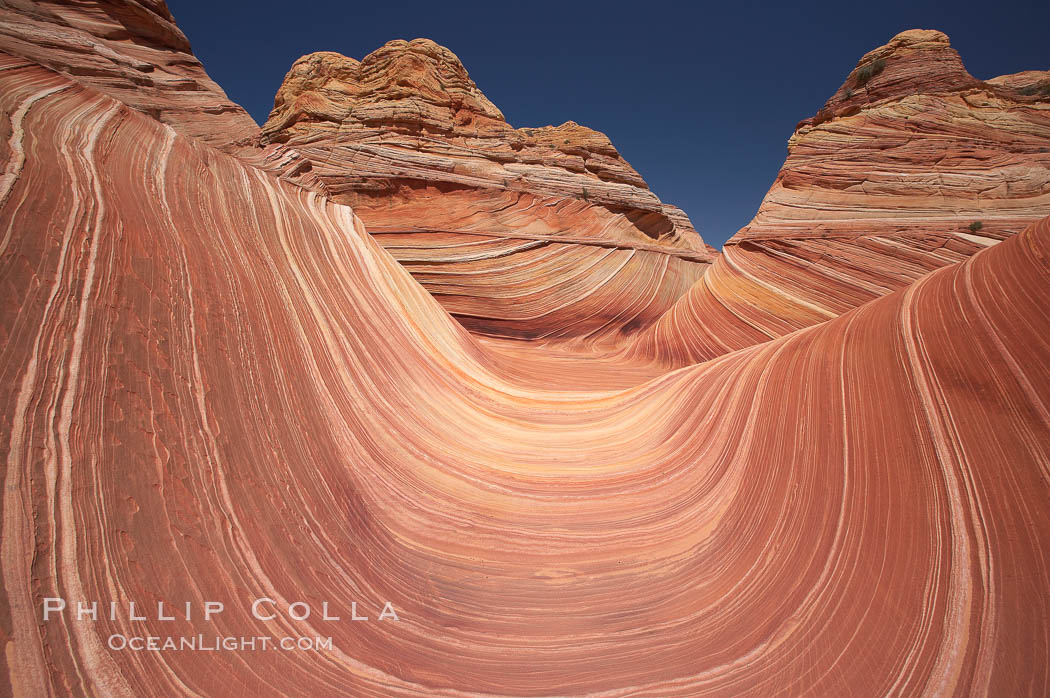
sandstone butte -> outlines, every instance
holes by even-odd
[[[263,144],[191,55],[162,2],[6,3],[0,16],[0,397],[3,476],[0,693],[20,695],[755,695],[1044,695],[1050,692],[1050,510],[1050,218],[1045,217],[1046,73],[1024,73],[981,83],[965,76],[942,34],[908,31],[866,58],[817,117],[799,126],[783,171],[756,216],[679,302],[724,304],[722,313],[665,316],[645,329],[648,346],[624,336],[619,359],[558,350],[545,340],[495,342],[470,332],[369,233],[364,216],[338,199],[349,191],[366,212],[379,207],[385,185],[394,209],[451,213],[490,186],[449,187],[379,174],[369,194],[335,170],[315,173],[308,144]],[[132,652],[107,647],[114,635],[332,637],[333,648],[315,652]],[[190,619],[41,617],[45,598],[198,608]],[[259,597],[311,604],[314,616],[258,620],[249,605]],[[203,87],[191,99],[169,86],[177,73]],[[679,260],[673,233],[652,251]],[[210,622],[198,612],[204,600],[226,604]],[[386,600],[397,608],[397,622],[374,620]],[[322,602],[341,611],[342,623],[319,618]],[[373,621],[347,621],[352,601]],[[523,188],[505,196],[557,197]]]
[[[673,365],[688,365],[819,323],[907,285],[940,266],[956,263],[1016,233],[1050,212],[1050,71],[1029,71],[982,82],[969,75],[943,32],[911,30],[863,56],[844,83],[814,117],[801,122],[789,142],[787,160],[751,223],[730,239],[707,274],[655,324],[636,339],[630,353],[658,357]]]
[[[572,122],[540,128],[515,129],[477,87],[455,54],[427,39],[391,41],[359,61],[333,52],[312,53],[295,62],[276,95],[275,107],[257,140],[260,145],[285,144],[302,154],[332,200],[352,206],[371,234],[468,329],[495,336],[535,338],[617,337],[626,330],[648,326],[700,278],[713,257],[683,211],[661,202],[603,134]]]

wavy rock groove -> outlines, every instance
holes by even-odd
[[[999,202],[1010,225],[964,247],[935,244],[914,231],[842,237],[742,233],[716,260],[684,259],[681,220],[648,250],[603,238],[612,248],[543,239],[567,264],[544,295],[541,280],[513,267],[472,267],[471,301],[492,310],[484,279],[518,279],[544,320],[495,312],[495,326],[472,326],[427,276],[396,253],[392,230],[372,232],[356,207],[409,231],[432,199],[451,220],[491,196],[528,204],[503,210],[516,226],[537,205],[562,226],[615,237],[677,215],[656,200],[647,218],[550,192],[397,183],[386,214],[379,194],[353,190],[353,207],[335,189],[343,175],[300,167],[318,153],[301,144],[243,139],[238,111],[187,126],[187,101],[154,113],[119,90],[50,65],[21,43],[58,11],[21,2],[5,16],[8,53],[0,53],[0,475],[4,483],[0,529],[0,693],[15,695],[501,696],[1042,695],[1050,692],[1050,225],[1036,201]],[[64,19],[55,43],[90,41],[119,57],[126,31],[140,27],[127,51],[142,52],[155,32],[185,53],[162,3],[84,3]],[[394,42],[360,65],[332,55],[344,90],[395,65],[397,75],[460,75],[434,43]],[[132,651],[114,647],[113,637],[328,639],[308,652],[240,646],[237,651]],[[938,36],[906,34],[870,81],[871,93],[927,48],[951,69]],[[443,84],[475,107],[460,116],[509,138],[510,131],[464,74]],[[999,79],[994,90],[1017,91],[1008,109],[1038,121],[1046,102],[1021,94],[1033,77]],[[879,244],[895,280],[854,292],[878,264],[856,250]],[[332,103],[298,96],[267,134]],[[570,300],[584,320],[576,330],[549,309]],[[613,274],[590,254],[641,257]],[[752,227],[776,218],[772,192]],[[377,149],[404,137],[371,133]],[[609,315],[593,319],[602,288]],[[224,104],[220,89],[195,98]],[[316,148],[355,149],[339,139]]]
[[[0,70],[4,98],[3,314],[5,682],[15,692],[424,695],[584,693],[670,695],[864,691],[1010,693],[1047,690],[1047,491],[1050,324],[1045,305],[1050,222],[830,322],[621,391],[555,392],[520,388],[490,369],[484,351],[365,233],[350,209],[275,179],[139,115],[116,101],[18,59],[5,59]],[[105,647],[113,633],[261,635],[333,635],[331,653],[119,653]],[[219,619],[38,621],[42,597],[224,602]],[[355,624],[252,618],[243,598],[349,605],[392,599],[401,620]]]

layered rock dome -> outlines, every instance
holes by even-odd
[[[969,75],[943,32],[911,29],[896,36],[889,43],[864,55],[839,89],[812,118],[802,121],[789,141],[787,159],[753,220],[728,241],[714,265],[677,305],[635,342],[630,352],[657,356],[676,365],[707,359],[827,320],[911,283],[936,268],[958,262],[1017,233],[1050,213],[1050,71],[1031,71],[981,82]]]
[[[75,2],[56,0],[5,0],[0,5],[0,51],[26,57],[115,98],[189,136],[218,147],[254,135],[258,126],[242,107],[230,101],[226,94],[207,74],[192,52],[187,38],[176,24],[164,0],[107,0]]]
[[[714,257],[681,210],[661,202],[603,134],[570,121],[559,126],[514,129],[474,83],[454,53],[427,39],[393,40],[359,61],[329,51],[307,55],[294,64],[277,94],[273,111],[260,133],[260,145],[283,143],[305,156],[331,199],[352,206],[373,236],[467,327],[480,333],[509,337],[576,337],[628,334],[650,324],[699,278]]]

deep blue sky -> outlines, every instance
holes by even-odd
[[[574,121],[605,132],[661,199],[684,208],[707,242],[717,247],[749,221],[785,158],[787,140],[797,122],[815,113],[864,54],[908,27],[946,31],[970,73],[981,79],[1028,69],[1050,69],[1050,1],[1038,0],[930,2],[889,0],[761,3],[736,0],[714,3],[630,2],[455,2],[450,0],[346,2],[326,0],[292,2],[169,0],[169,7],[211,76],[261,124],[268,116],[276,91],[292,62],[305,53],[328,49],[359,59],[392,38],[428,37],[456,52],[477,84],[517,128]]]

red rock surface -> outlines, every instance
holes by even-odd
[[[163,0],[79,0],[75,2],[24,0],[5,0],[0,5],[0,51],[23,56],[68,75],[170,125],[179,132],[217,146],[253,136],[258,127],[243,108],[230,101],[222,89],[208,77],[199,61],[193,56],[188,39],[178,27]]]
[[[21,58],[0,54],[0,458],[3,468],[0,692],[5,694],[390,696],[395,695],[1042,695],[1050,692],[1050,563],[1045,552],[1050,520],[1050,217],[940,269],[819,323],[676,371],[559,351],[542,343],[481,339],[467,332],[369,235],[353,210],[166,126],[106,94]],[[112,651],[106,646],[112,635],[332,637],[333,648],[320,651]],[[194,607],[192,619],[77,619],[73,613],[41,621],[47,598]],[[769,283],[759,260],[778,256],[740,241],[704,277],[722,295]],[[308,620],[253,618],[250,602],[261,597],[312,605]],[[849,273],[816,257],[807,262],[826,277]],[[210,622],[201,617],[205,599],[226,604]],[[399,621],[375,620],[386,599],[395,605]],[[371,622],[349,621],[352,601]],[[342,620],[319,618],[322,601]],[[802,323],[784,302],[785,325]]]
[[[1050,72],[1031,71],[981,82],[969,75],[944,33],[911,29],[864,56],[842,86],[815,117],[801,122],[790,140],[788,158],[752,222],[730,239],[711,270],[656,324],[638,338],[631,351],[679,365],[707,359],[826,320],[912,282],[933,269],[959,262],[1050,214]]]
[[[472,81],[454,53],[426,39],[392,41],[359,61],[332,52],[312,53],[295,62],[275,98],[275,108],[261,132],[261,144],[286,144],[302,154],[333,200],[353,206],[373,236],[467,327],[484,335],[536,338],[627,334],[650,324],[700,277],[713,256],[682,211],[661,202],[603,134],[571,122],[554,127],[514,129]]]

